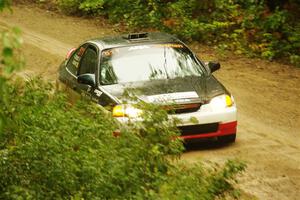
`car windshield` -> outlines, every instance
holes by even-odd
[[[168,43],[166,44],[161,44],[143,45],[124,47],[109,49],[102,51],[102,54],[100,70],[100,82],[104,85],[152,80],[161,79],[173,79],[181,77],[194,76],[202,76],[205,71],[188,48],[181,44],[173,43]]]

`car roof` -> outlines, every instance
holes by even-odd
[[[126,35],[126,34],[115,36],[106,37],[93,39],[86,42],[91,42],[98,45],[103,49],[120,47],[125,46],[139,45],[155,43],[171,43],[178,42],[182,42],[174,36],[166,33],[156,32],[150,32],[148,33],[131,33]]]

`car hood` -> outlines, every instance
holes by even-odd
[[[148,103],[157,103],[161,104],[168,103],[184,104],[193,103],[202,103],[208,101],[211,97],[216,96],[220,94],[224,94],[226,90],[223,85],[216,80],[213,76],[209,76],[204,78],[198,77],[189,77],[172,79],[160,80],[155,80],[139,82],[118,84],[102,86],[104,90],[118,99],[122,102],[122,99],[126,99],[124,93],[128,92],[133,94],[140,99]]]

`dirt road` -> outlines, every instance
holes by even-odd
[[[225,58],[218,58],[211,48],[197,45],[191,45],[203,60],[216,60],[221,59],[222,69],[215,74],[234,95],[238,106],[239,116],[238,138],[235,144],[223,147],[208,146],[195,150],[190,150],[183,155],[183,159],[192,162],[203,160],[213,161],[222,163],[229,158],[238,158],[248,163],[247,171],[240,179],[240,187],[244,191],[255,196],[259,199],[268,199],[293,200],[300,199],[300,70],[293,67],[272,62],[264,61],[257,59],[249,59],[242,57],[232,56]],[[99,19],[93,20],[64,16],[48,11],[26,6],[14,7],[13,14],[7,12],[0,15],[0,29],[12,26],[18,26],[23,30],[24,42],[24,51],[27,63],[21,74],[35,75],[39,74],[53,81],[56,75],[56,69],[69,49],[87,39],[115,33],[113,26],[105,25],[105,21]]]

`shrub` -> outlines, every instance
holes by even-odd
[[[293,0],[286,1],[250,0],[243,1],[239,0],[216,0],[212,1],[180,0],[154,0],[140,1],[128,0],[124,1],[116,0],[78,0],[74,1],[66,0],[59,0],[59,6],[69,13],[95,14],[105,16],[114,23],[121,23],[127,25],[129,31],[139,31],[141,28],[146,29],[156,29],[172,33],[187,41],[194,40],[211,45],[221,46],[239,53],[243,53],[250,56],[256,56],[271,59],[283,59],[290,56],[290,62],[294,64],[295,60],[293,55],[299,56],[300,49],[299,20],[300,6],[299,1]]]
[[[58,4],[61,9],[68,14],[75,14],[79,12],[80,11],[79,7],[83,0],[58,0]]]
[[[224,169],[220,168],[216,171],[209,171],[201,166],[193,165],[179,164],[176,158],[182,153],[183,148],[180,139],[173,139],[178,134],[173,122],[169,122],[166,112],[152,105],[140,105],[145,111],[144,120],[138,123],[130,123],[125,126],[121,126],[121,136],[115,138],[112,133],[119,126],[109,114],[99,107],[83,100],[74,105],[67,103],[64,95],[53,90],[50,84],[35,79],[23,84],[14,86],[10,84],[4,96],[9,96],[10,103],[0,105],[7,122],[0,136],[0,198],[7,199],[13,198],[54,199],[80,198],[87,199],[141,199],[173,198],[180,199],[184,198],[211,199],[233,189],[231,182],[235,174],[243,169],[244,165],[236,162],[227,164]]]
[[[11,0],[1,0],[0,3],[0,11],[1,11],[5,8],[9,8],[9,7],[11,4]]]

